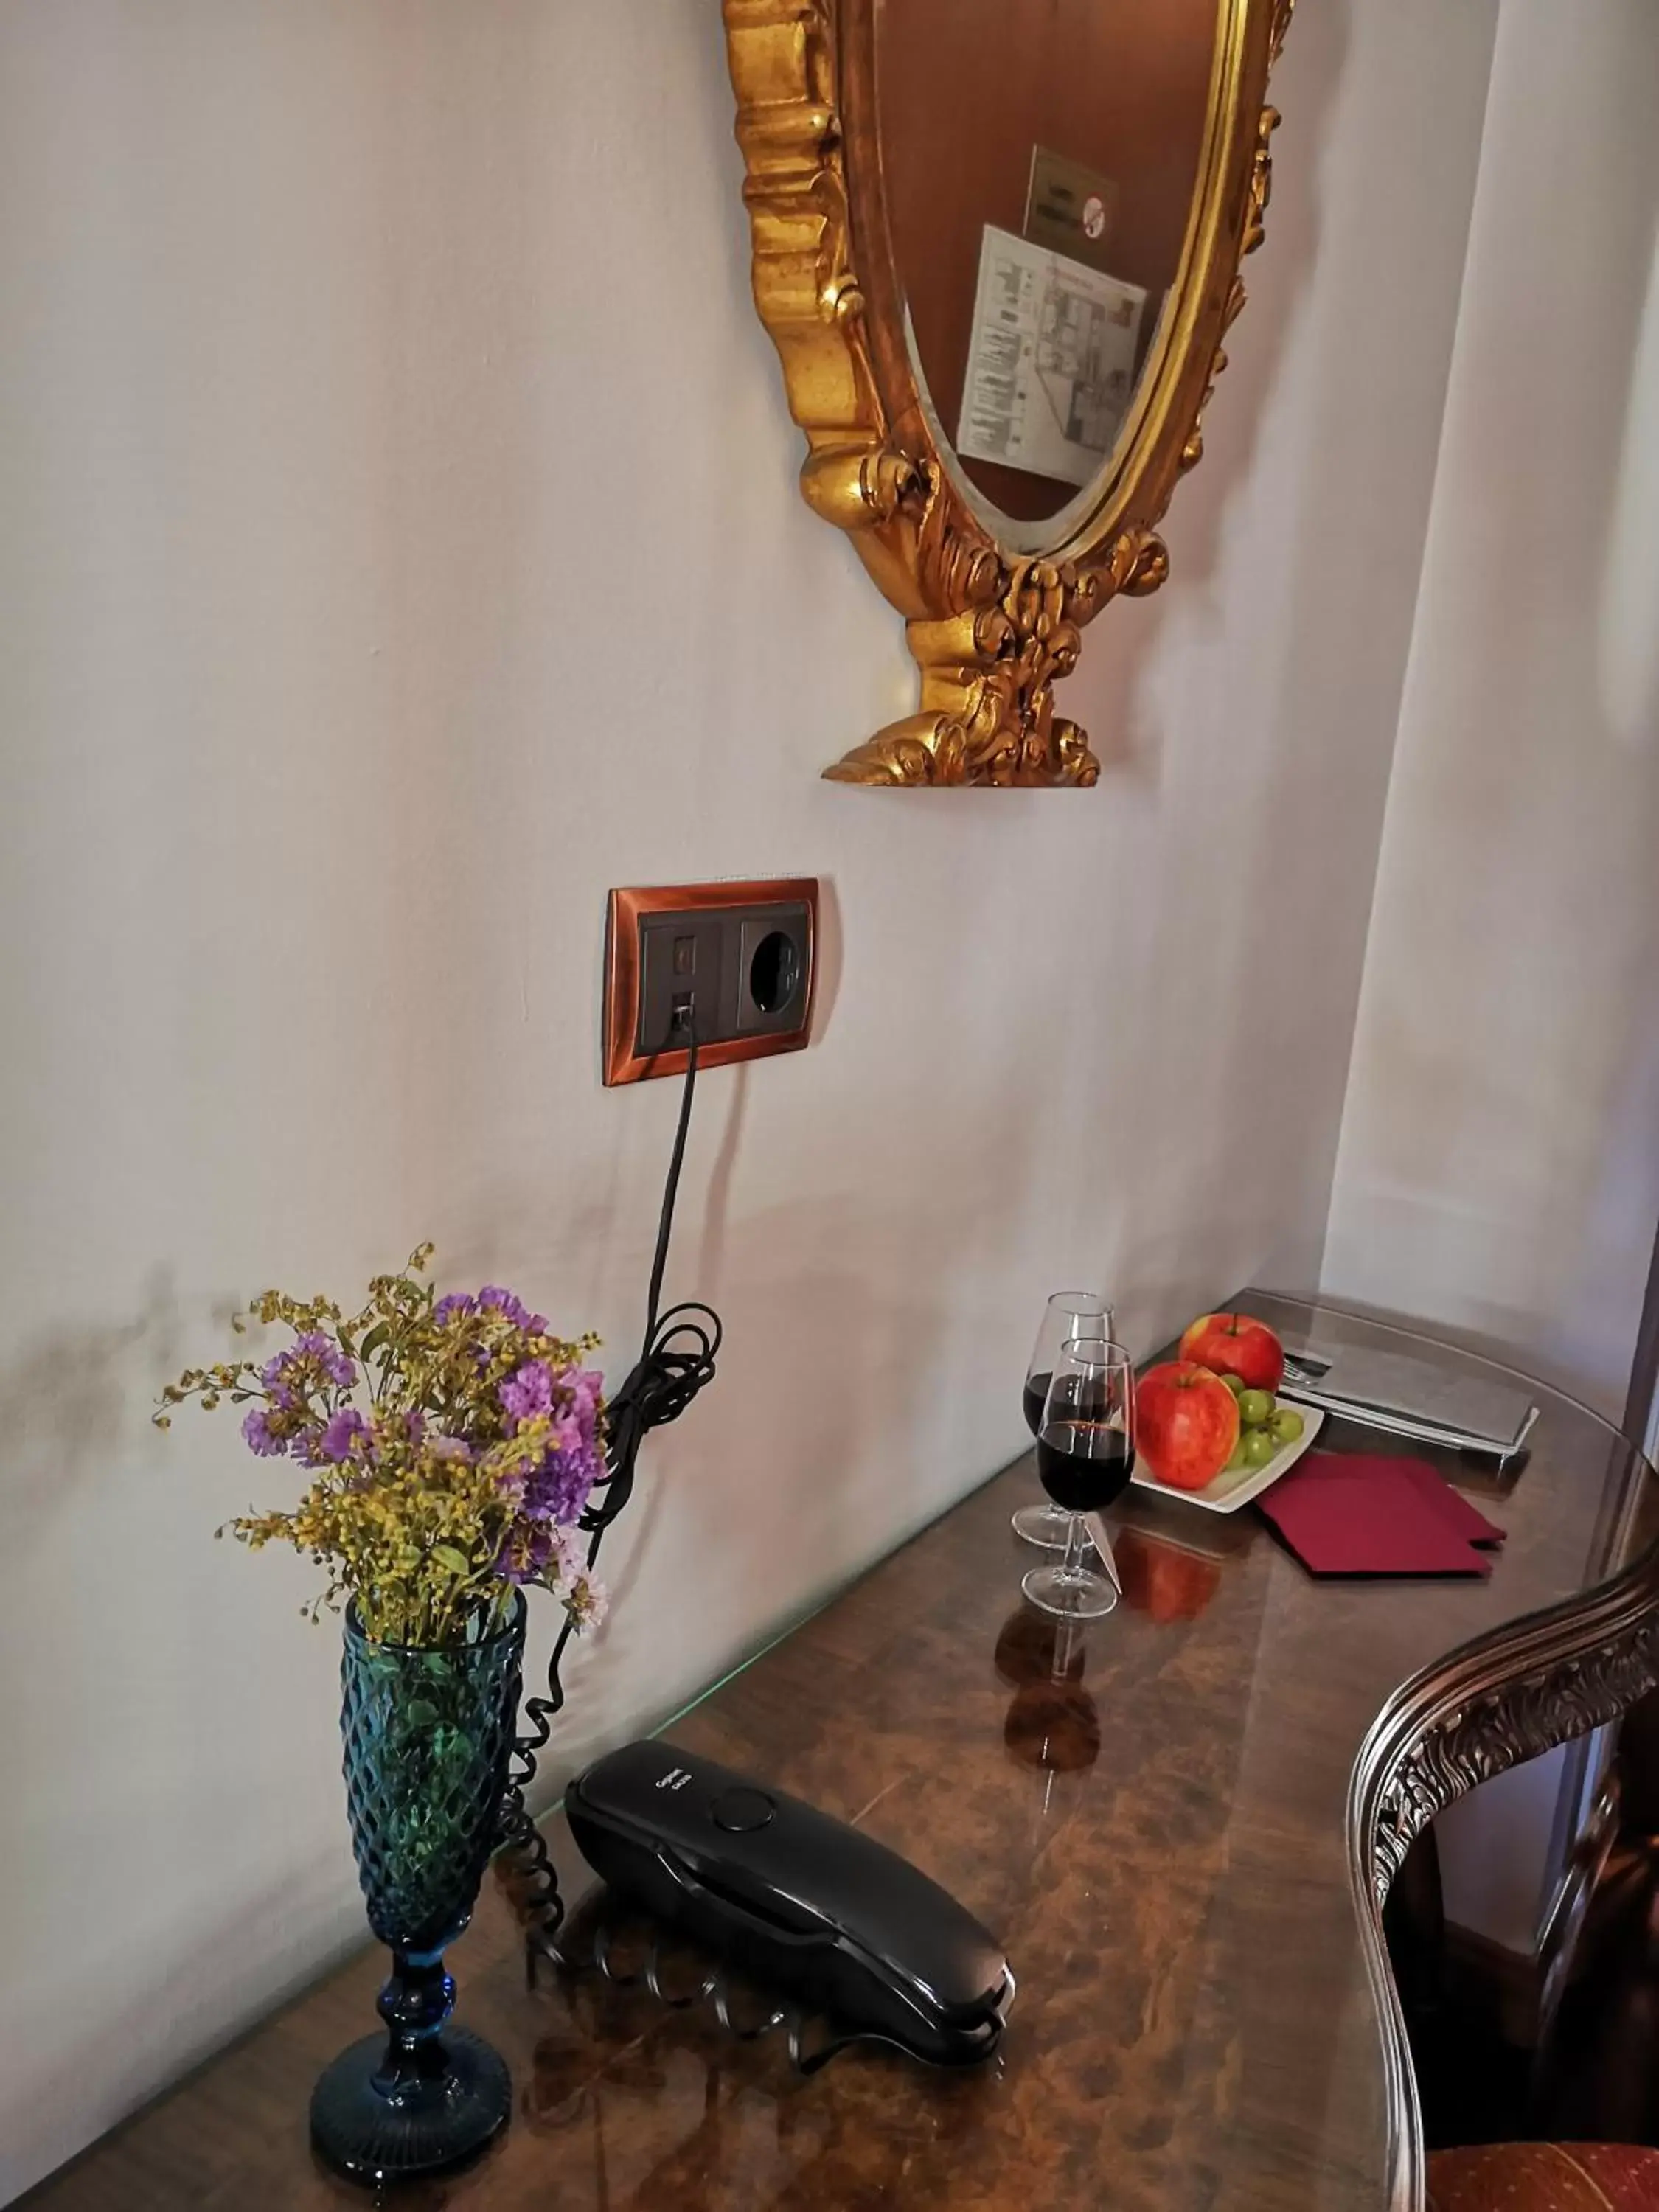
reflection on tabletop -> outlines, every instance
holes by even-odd
[[[537,1974],[537,1999],[553,2016],[538,2041],[520,2117],[539,2136],[577,2136],[610,2181],[600,2201],[608,2205],[714,2204],[716,2172],[728,2175],[734,2155],[790,2194],[805,2186],[816,2203],[857,2202],[900,2179],[918,2140],[948,2142],[969,2156],[978,2109],[1003,2072],[1000,2061],[958,2073],[927,2069],[881,2048],[849,2050],[810,2081],[799,2069],[833,2030],[822,2021],[805,2022],[792,2051],[788,2008],[682,1934],[663,1929],[632,1905],[599,1886],[581,1901],[560,1936],[558,1964]],[[1034,1859],[1054,1814],[1054,1778],[1086,1771],[1102,1751],[1101,1713],[1085,1684],[1091,1634],[1109,1633],[1109,1626],[1048,1616],[1023,1600],[1003,1622],[990,1654],[995,1675],[1012,1690],[1003,1734],[1009,1759],[1048,1777],[1032,1801]],[[1158,1575],[1220,1569],[1128,1529],[1116,1541],[1134,1563],[1126,1579],[1138,1591],[1159,1589]],[[649,2164],[640,2164],[642,2135],[654,2146]],[[893,2100],[903,2108],[903,2125],[894,2127]]]
[[[1218,1560],[1185,1546],[1163,1540],[1136,1528],[1124,1527],[1115,1532],[1113,1547],[1126,1605],[1159,1623],[1195,1620],[1202,1615],[1220,1588],[1223,1567]]]
[[[520,2124],[537,2136],[568,2145],[579,2169],[595,2177],[602,2212],[672,2207],[674,2212],[711,2212],[731,2203],[736,2177],[742,2203],[872,2203],[900,2182],[921,2145],[949,2146],[951,2157],[972,2158],[978,2112],[999,2066],[936,2071],[879,2047],[851,2050],[810,2077],[794,2062],[774,2000],[684,1936],[662,1931],[635,1909],[599,1887],[574,1911],[560,1940],[566,1963],[540,1976],[535,1998],[547,2016],[520,2098]],[[816,2022],[806,2028],[802,2055],[809,2058],[823,2031]]]
[[[1061,1774],[1083,1771],[1093,1765],[1102,1747],[1098,1708],[1083,1684],[1088,1624],[1048,1616],[1024,1602],[1005,1626],[997,1644],[997,1672],[1017,1686],[1005,1718],[1003,1741],[1015,1763]]]

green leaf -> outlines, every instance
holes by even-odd
[[[447,1545],[434,1546],[431,1556],[434,1560],[447,1568],[452,1576],[459,1579],[469,1576],[472,1570],[471,1561],[454,1547]]]

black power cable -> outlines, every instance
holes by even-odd
[[[715,1311],[700,1302],[684,1302],[659,1315],[659,1302],[693,1102],[698,1054],[694,1012],[688,1009],[685,1083],[659,1222],[641,1356],[607,1406],[606,1471],[580,1525],[592,1534],[586,1559],[592,1567],[605,1533],[631,1497],[638,1452],[647,1433],[678,1418],[714,1375],[723,1329]],[[498,1826],[498,1842],[518,1860],[529,1975],[533,1984],[538,1954],[568,1967],[556,1943],[567,1913],[545,1838],[530,1815],[524,1796],[567,1697],[559,1670],[574,1628],[566,1620],[550,1659],[546,1695],[526,1699],[527,1732],[516,1738]],[[642,1980],[658,2000],[676,2012],[708,2001],[722,2027],[743,2042],[756,2042],[782,2027],[791,2064],[798,2074],[809,2075],[856,2044],[884,2045],[905,2053],[908,2048],[881,2031],[832,2027],[816,2048],[807,2048],[808,2015],[793,2005],[774,2006],[752,2026],[740,2026],[732,2015],[728,1984],[720,1972],[701,1976],[695,1990],[672,1999],[661,1988],[658,1948],[653,1943],[644,1968],[635,1975],[618,1972],[611,1957],[608,1937],[600,1929],[592,1943],[592,1962],[605,1979],[624,1990]],[[1001,2036],[1000,2021],[976,2057],[988,2054]]]
[[[638,1453],[648,1432],[678,1419],[714,1376],[723,1330],[717,1314],[702,1302],[685,1302],[659,1315],[659,1304],[693,1103],[698,1058],[695,1019],[688,1012],[685,1081],[659,1222],[641,1357],[608,1401],[605,1468],[579,1524],[590,1536],[586,1563],[592,1567],[605,1533],[626,1506],[633,1492]],[[567,1697],[560,1670],[574,1626],[568,1619],[559,1632],[549,1664],[546,1693],[526,1700],[526,1730],[514,1741],[498,1827],[498,1842],[514,1852],[519,1863],[532,1974],[535,1950],[556,1958],[555,1942],[566,1912],[546,1842],[529,1813],[525,1796]]]

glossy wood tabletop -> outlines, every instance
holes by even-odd
[[[463,2019],[496,2043],[513,2067],[518,2104],[506,2139],[470,2173],[394,2192],[389,2203],[477,2212],[1179,2212],[1206,2206],[1378,2209],[1388,2202],[1386,2120],[1378,2014],[1365,1975],[1345,1850],[1345,1794],[1366,1729],[1405,1678],[1476,1635],[1600,1583],[1651,1541],[1655,1486],[1639,1459],[1595,1417],[1541,1389],[1531,1460],[1510,1486],[1454,1460],[1438,1463],[1510,1532],[1490,1581],[1317,1583],[1249,1510],[1227,1518],[1135,1491],[1115,1516],[1127,1600],[1070,1650],[1018,1597],[1018,1576],[1035,1557],[1009,1531],[1010,1510],[1038,1495],[1028,1458],[986,1486],[680,1719],[670,1736],[816,1802],[909,1855],[974,1909],[1005,1944],[1020,1987],[1000,2053],[985,2068],[947,2076],[884,2052],[850,2051],[809,2078],[793,2072],[781,2036],[739,2042],[703,2003],[675,2012],[642,1987],[619,1989],[589,1966],[529,1984],[507,1877],[499,1867],[453,1960]],[[305,2136],[307,2095],[319,2068],[368,2026],[385,1954],[367,1952],[27,2199],[54,2212],[240,2212],[365,2202],[313,2164]],[[1299,1341],[1310,1311],[1263,1297],[1247,1302]],[[1382,1342],[1374,1326],[1321,1313],[1317,1337]],[[550,1829],[569,1897],[587,1885],[558,1820]],[[573,1916],[571,1948],[584,1960],[602,1912],[592,1901]],[[669,1995],[694,1978],[694,1961],[665,1952],[660,1978]],[[1338,1448],[1389,1449],[1357,1431],[1327,1430]]]

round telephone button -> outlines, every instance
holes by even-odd
[[[775,1802],[763,1792],[745,1786],[726,1790],[713,1801],[710,1812],[716,1826],[726,1832],[741,1833],[759,1830],[769,1824],[775,1812]]]

